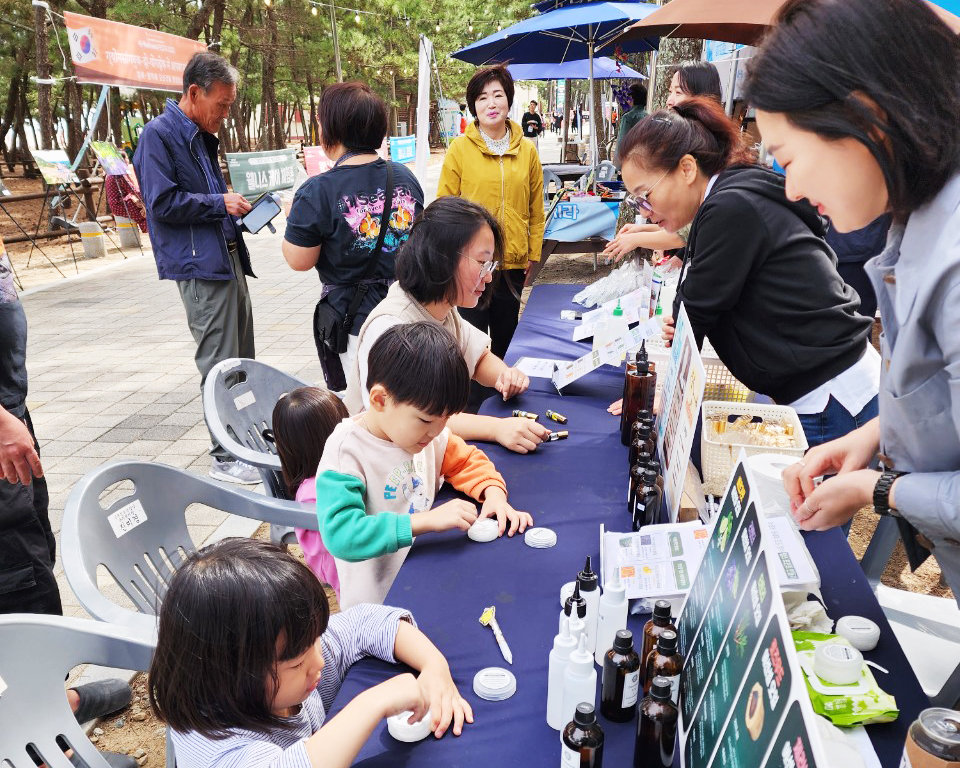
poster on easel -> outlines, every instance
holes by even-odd
[[[109,142],[97,141],[91,141],[90,146],[103,170],[106,175],[126,176],[128,172],[127,158],[119,149]]]
[[[747,768],[806,765],[810,768],[826,765],[804,679],[790,631],[775,564],[777,552],[772,548],[760,499],[751,494],[751,483],[743,452],[726,491],[702,563],[676,623],[684,664],[680,678],[680,734],[681,764],[687,768]]]
[[[670,359],[666,370],[658,370],[658,381],[662,382],[657,423],[657,447],[662,460],[665,503],[671,523],[677,521],[686,472],[705,390],[706,374],[693,331],[682,303],[675,324],[675,333],[670,349]]]
[[[80,179],[73,170],[69,159],[64,150],[58,149],[54,150],[30,150],[45,183],[52,186],[75,183],[80,183]]]

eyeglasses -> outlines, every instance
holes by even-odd
[[[473,259],[471,256],[471,260],[480,265],[480,272],[479,277],[481,279],[487,275],[492,273],[499,268],[501,262],[494,260],[483,260]]]
[[[650,194],[653,190],[671,171],[668,170],[652,185],[644,192],[638,195],[629,195],[625,198],[625,202],[633,208],[638,213],[645,215],[654,211],[648,200]]]

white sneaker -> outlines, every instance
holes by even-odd
[[[239,460],[223,460],[212,458],[209,476],[218,480],[247,485],[255,485],[261,483],[261,477],[257,468]]]

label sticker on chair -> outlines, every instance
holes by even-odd
[[[239,410],[245,409],[256,402],[256,399],[252,390],[236,397],[234,401],[235,407]]]
[[[122,536],[143,523],[147,521],[147,516],[143,507],[139,500],[135,500],[130,503],[122,507],[111,514],[107,518],[115,534],[118,539]]]

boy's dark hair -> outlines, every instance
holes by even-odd
[[[642,107],[646,104],[648,93],[646,86],[640,83],[634,83],[630,85],[629,90],[634,106],[638,106]]]
[[[439,324],[427,320],[415,323],[396,325],[384,332],[373,345],[368,356],[368,373],[366,385],[369,392],[377,383],[381,385],[397,403],[410,405],[431,416],[443,416],[463,412],[468,402],[470,376],[460,348],[453,336]]]
[[[515,92],[513,78],[505,64],[499,64],[493,66],[485,67],[476,71],[469,81],[466,90],[466,100],[471,113],[476,117],[476,102],[484,88],[492,81],[496,81],[502,86],[508,102],[508,107],[512,107]]]
[[[308,568],[275,544],[244,538],[229,538],[193,553],[174,575],[160,609],[157,648],[150,667],[150,703],[161,719],[179,732],[195,731],[209,738],[225,738],[233,728],[262,732],[290,727],[288,722],[272,713],[266,682],[271,678],[277,687],[276,662],[295,658],[307,651],[328,626],[329,607],[323,586]],[[278,657],[278,641],[283,644]]]
[[[892,213],[900,221],[935,197],[960,166],[960,133],[957,121],[960,114],[960,41],[927,4],[916,0],[803,0],[793,0],[782,7],[775,27],[749,65],[745,97],[757,109],[783,114],[795,127],[829,139],[852,138],[865,146],[878,163],[885,177]]]
[[[691,96],[703,96],[712,98],[719,102],[723,98],[719,73],[715,65],[709,62],[697,61],[685,61],[680,64],[674,72],[679,75],[679,83],[684,92]]]
[[[315,475],[327,440],[336,426],[349,415],[345,405],[339,397],[329,390],[317,387],[301,387],[281,396],[274,408],[272,416],[272,427],[285,485],[292,499],[304,480]]]
[[[318,109],[322,145],[326,150],[340,144],[350,151],[373,152],[380,148],[387,134],[388,126],[388,115],[386,106],[382,99],[365,84],[360,82],[346,82],[327,85],[320,95]]]
[[[443,300],[456,307],[458,295],[456,276],[464,249],[485,225],[491,229],[494,239],[494,260],[502,260],[504,249],[502,231],[495,217],[483,206],[457,196],[443,196],[430,203],[413,223],[409,237],[400,248],[395,263],[395,275],[400,287],[423,305]],[[491,282],[481,298],[481,306],[489,301]]]
[[[689,154],[694,157],[702,171],[709,177],[731,166],[756,161],[753,153],[747,146],[738,126],[724,112],[719,102],[707,97],[694,97],[671,109],[660,110],[645,118],[632,128],[625,139],[621,154],[623,162],[638,162],[646,168],[666,171],[674,169],[684,155]]]

